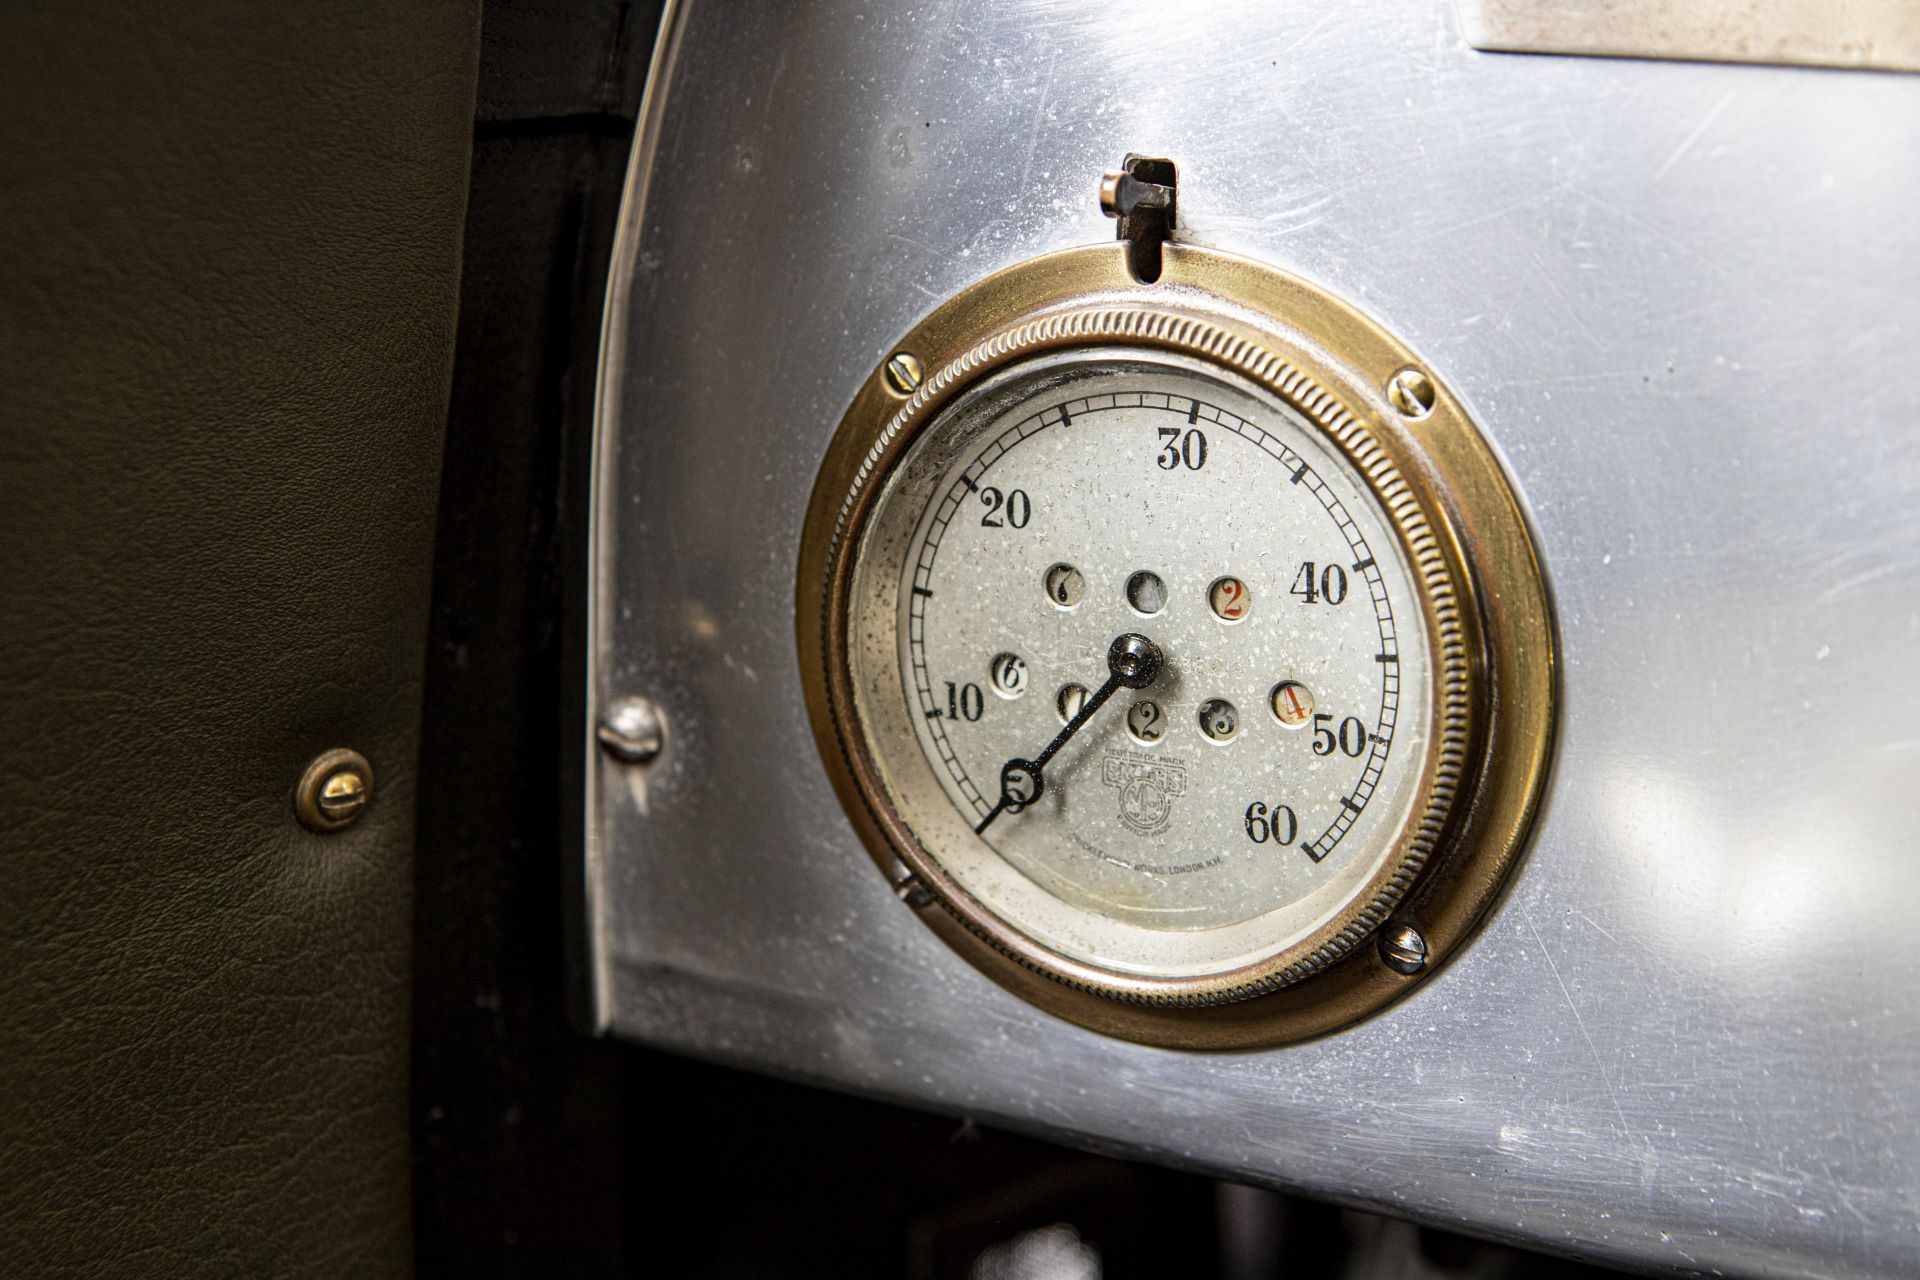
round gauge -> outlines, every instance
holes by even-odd
[[[994,278],[943,307],[884,365],[843,423],[814,498],[801,573],[800,637],[816,724],[850,813],[907,901],[991,974],[1056,1012],[1133,1039],[1196,1045],[1268,1042],[1330,1028],[1397,994],[1460,941],[1512,862],[1544,768],[1551,697],[1551,635],[1537,571],[1512,492],[1468,419],[1426,370],[1358,313],[1288,276],[1221,254],[1169,244],[1162,279],[1144,286],[1126,273],[1119,248],[1073,251]],[[1488,573],[1515,588],[1486,608]]]
[[[890,805],[970,899],[991,904],[993,920],[1053,954],[1203,999],[1229,1000],[1326,966],[1382,921],[1431,848],[1417,833],[1443,799],[1466,739],[1464,651],[1444,574],[1417,569],[1414,554],[1433,540],[1417,513],[1390,514],[1386,494],[1404,487],[1387,471],[1368,475],[1298,408],[1242,377],[1179,353],[1116,347],[1068,349],[1032,358],[980,382],[933,419],[882,484],[853,555],[848,678],[861,732]],[[1317,709],[1290,722],[1269,709],[1281,684]],[[1150,664],[1132,675],[1120,667],[1131,656]]]

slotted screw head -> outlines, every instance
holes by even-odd
[[[909,396],[924,382],[924,369],[919,359],[909,352],[901,351],[894,354],[889,358],[884,367],[885,378],[891,390],[902,396]]]
[[[366,758],[355,750],[341,748],[324,752],[308,764],[296,786],[294,804],[296,815],[302,825],[317,833],[330,833],[353,823],[366,811],[372,799],[374,774]]]
[[[1422,935],[1411,926],[1402,924],[1389,927],[1381,936],[1380,950],[1383,961],[1398,973],[1411,976],[1425,967],[1428,954],[1428,947]]]
[[[320,812],[336,822],[346,822],[363,810],[369,798],[365,780],[358,772],[342,769],[328,776],[321,787],[317,801]]]
[[[1389,401],[1402,416],[1412,420],[1422,419],[1432,411],[1436,400],[1436,390],[1430,378],[1418,368],[1408,367],[1395,372],[1387,383],[1386,390]]]

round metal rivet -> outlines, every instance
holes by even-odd
[[[1422,419],[1432,412],[1436,399],[1436,390],[1431,380],[1422,370],[1409,366],[1394,373],[1385,387],[1389,401],[1402,416],[1412,420]]]
[[[366,758],[355,750],[341,748],[324,752],[309,763],[297,784],[294,799],[295,814],[302,825],[317,833],[329,833],[341,829],[357,820],[369,806],[373,792],[373,772]]]
[[[1394,925],[1382,933],[1380,943],[1380,954],[1388,967],[1401,974],[1412,976],[1425,967],[1428,954],[1428,947],[1422,935],[1413,927],[1406,925]]]
[[[924,381],[924,369],[919,359],[909,352],[901,351],[891,356],[886,363],[884,371],[887,384],[894,393],[904,397],[912,394]]]
[[[609,705],[601,716],[596,732],[597,739],[610,756],[627,763],[646,764],[657,758],[664,746],[665,729],[664,720],[655,704],[646,698],[634,696],[619,699]]]

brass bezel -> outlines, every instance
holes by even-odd
[[[815,482],[798,563],[797,626],[803,682],[817,742],[842,803],[884,874],[910,868],[929,893],[908,897],[925,920],[966,958],[1015,993],[1060,1016],[1123,1039],[1190,1048],[1225,1048],[1285,1042],[1333,1030],[1402,995],[1462,944],[1511,871],[1544,786],[1552,739],[1556,680],[1553,631],[1545,588],[1523,515],[1497,461],[1460,406],[1436,377],[1432,410],[1410,422],[1390,405],[1387,384],[1400,370],[1425,368],[1391,335],[1332,294],[1260,263],[1195,246],[1167,244],[1160,279],[1141,285],[1127,271],[1124,244],[1067,250],[1024,262],[978,282],[939,307],[893,350],[914,356],[932,376],[907,397],[890,384],[881,360],[842,420]],[[1279,979],[1290,984],[1229,1003],[1201,1003],[1094,979],[1029,944],[945,879],[892,810],[861,748],[845,671],[844,617],[833,602],[843,599],[865,506],[883,474],[953,397],[1001,369],[1047,350],[1125,343],[1198,355],[1262,383],[1326,426],[1302,401],[1329,396],[1366,448],[1377,447],[1403,484],[1417,520],[1392,519],[1412,564],[1420,553],[1443,562],[1438,577],[1452,593],[1421,590],[1432,641],[1454,634],[1463,720],[1459,733],[1436,737],[1424,778],[1442,804],[1421,852],[1377,915],[1418,928],[1429,948],[1427,967],[1411,977],[1395,971],[1356,936]],[[1408,527],[1423,524],[1431,534],[1429,547],[1408,546]],[[1436,653],[1436,717],[1442,709],[1444,655]],[[1354,442],[1328,433],[1332,445],[1356,459]],[[1213,345],[1197,348],[1192,335],[1205,331]],[[1157,315],[1196,323],[1144,322]],[[1417,807],[1403,846],[1423,816]]]

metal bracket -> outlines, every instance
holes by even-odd
[[[1177,207],[1177,168],[1171,159],[1127,154],[1120,169],[1104,173],[1100,188],[1100,202],[1103,213],[1118,220],[1117,238],[1129,242],[1128,260],[1130,273],[1142,283],[1153,283],[1161,275],[1161,245],[1173,236]]]

